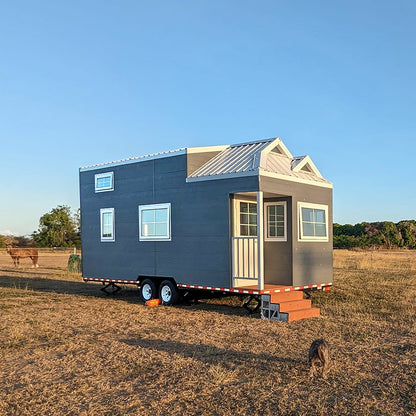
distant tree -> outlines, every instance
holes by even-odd
[[[386,221],[382,223],[381,232],[382,236],[381,238],[383,242],[387,248],[391,248],[394,246],[398,246],[400,241],[401,237],[399,234],[396,224],[392,222],[391,222]]]
[[[364,222],[353,225],[348,224],[342,225],[334,223],[334,248],[346,248],[359,247],[364,248],[381,246],[387,248],[401,247],[416,248],[416,220],[405,220],[396,224],[388,221],[368,223]]]
[[[16,243],[15,244],[20,247],[32,247],[36,244],[31,236],[16,236],[15,239],[16,239]]]
[[[63,205],[58,206],[42,216],[39,221],[39,229],[32,234],[32,237],[36,244],[41,247],[80,247],[79,216],[79,214],[72,215],[70,207]]]
[[[0,248],[4,248],[6,244],[5,243],[4,236],[0,235]]]
[[[414,220],[403,220],[405,221],[400,221],[397,225],[398,230],[400,234],[401,238],[400,242],[400,246],[405,247],[412,248],[416,248],[416,221]]]

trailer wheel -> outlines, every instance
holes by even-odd
[[[171,281],[167,280],[166,280],[161,283],[159,293],[159,297],[164,305],[172,305],[176,303],[179,299],[179,295],[177,290],[175,286]]]
[[[156,285],[154,281],[150,279],[144,279],[140,286],[140,295],[143,302],[153,299],[157,297],[157,290]]]

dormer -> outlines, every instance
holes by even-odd
[[[323,178],[323,177],[319,171],[316,166],[308,155],[304,156],[298,157],[293,158],[291,165],[291,168],[293,172],[303,172],[312,174],[318,176],[319,178]]]

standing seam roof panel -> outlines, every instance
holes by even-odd
[[[260,153],[272,140],[271,139],[264,141],[245,144],[232,146],[213,158],[200,168],[190,175],[190,177],[208,176],[249,171],[257,169],[260,158]]]

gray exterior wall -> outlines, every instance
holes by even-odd
[[[230,266],[231,262],[230,241],[230,193],[258,191],[258,177],[254,176],[239,178],[186,183],[187,170],[186,154],[115,166],[111,165],[98,169],[80,171],[81,221],[83,264],[83,277],[92,277],[135,280],[139,276],[152,276],[173,277],[177,283],[226,287],[230,287]],[[139,241],[138,205],[158,203],[171,203],[171,241]],[[115,208],[115,242],[101,242],[100,235],[100,208]],[[99,173],[114,171],[114,191],[95,193],[94,186],[94,175]]]
[[[265,283],[287,284],[291,281],[290,285],[297,286],[310,285],[320,283],[332,282],[333,276],[333,256],[332,189],[273,178],[260,176],[260,191],[268,192],[288,196],[288,243],[265,243]],[[299,225],[297,207],[298,201],[328,205],[328,242],[313,242],[299,241]],[[271,278],[269,267],[279,272]]]
[[[264,241],[264,280],[265,284],[292,285],[292,246],[293,242],[292,233],[292,210],[291,208],[292,200],[289,196],[285,198],[265,198],[263,202],[282,201],[286,201],[287,207],[287,241]],[[266,222],[266,211],[263,218]]]

